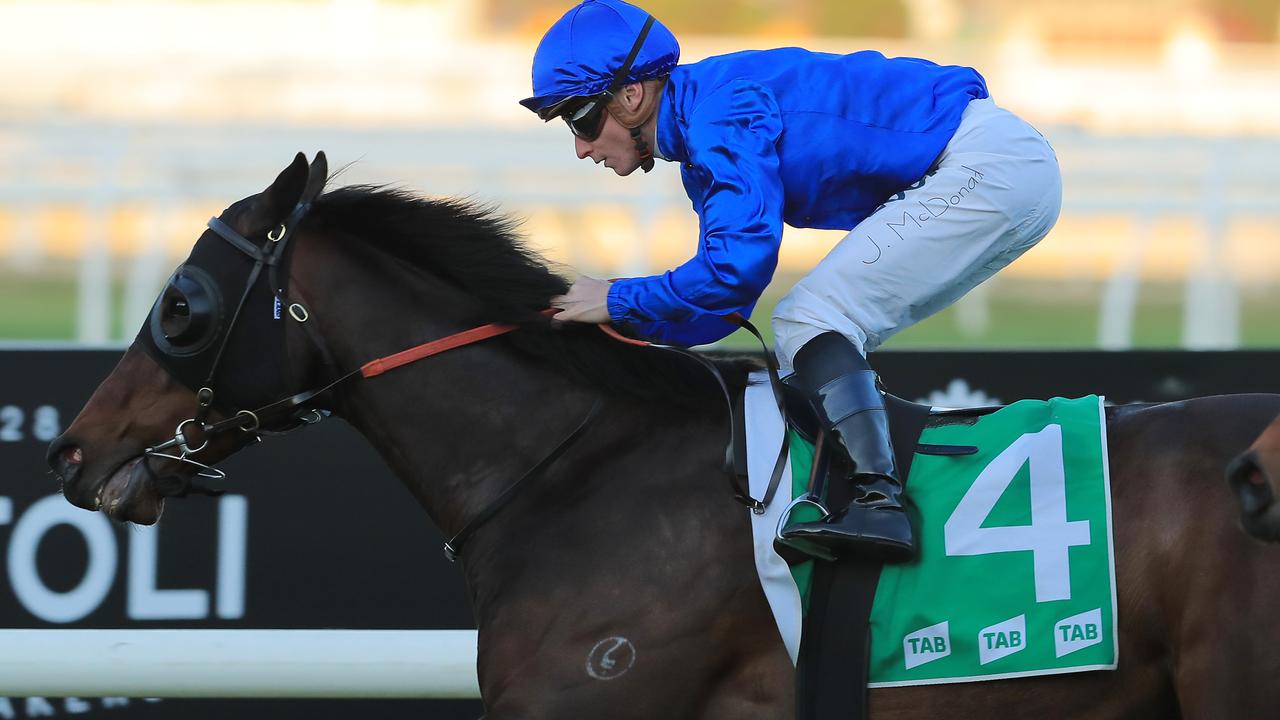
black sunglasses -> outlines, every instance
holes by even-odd
[[[608,93],[603,93],[599,95],[582,98],[574,98],[582,102],[573,104],[563,110],[559,116],[564,120],[574,135],[589,142],[597,139],[603,130],[605,112],[612,95]]]
[[[648,16],[625,61],[615,74],[609,87],[605,92],[596,95],[571,97],[549,106],[539,113],[544,121],[558,116],[564,120],[574,135],[589,142],[597,139],[603,130],[605,110],[609,101],[618,90],[622,88],[634,62],[655,20],[652,16]]]

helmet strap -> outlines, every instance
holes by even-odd
[[[641,160],[640,166],[646,174],[654,168],[655,164],[652,149],[649,144],[642,136],[640,127],[631,127],[629,131]]]
[[[607,106],[607,110],[619,124],[628,129],[641,161],[640,167],[647,173],[655,167],[655,161],[653,149],[642,134],[642,129],[656,114],[661,94],[661,84],[656,91],[646,92],[645,98],[637,109],[641,117],[638,121],[628,118],[631,122],[624,121],[618,114],[621,108],[613,102]]]

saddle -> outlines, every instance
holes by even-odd
[[[919,439],[931,414],[931,406],[911,402],[886,393],[885,403],[890,425],[890,435],[893,441],[896,463],[902,478],[907,477],[912,457],[917,451]],[[821,429],[819,418],[804,392],[790,383],[794,376],[790,376],[783,380],[788,425],[809,443],[816,443]],[[931,445],[925,449],[936,450]]]
[[[976,450],[970,447],[922,444],[918,441],[931,418],[950,417],[971,417],[994,412],[997,408],[976,408],[956,410],[939,410],[886,393],[885,402],[897,468],[905,484],[914,454],[941,455],[970,454]],[[821,430],[821,423],[805,392],[792,384],[794,375],[781,379],[781,387],[788,427],[810,444],[816,444]],[[740,392],[735,399],[733,441],[729,449],[729,463],[743,487],[747,487],[747,448],[743,396]]]
[[[803,720],[867,717],[867,685],[870,644],[869,621],[882,565],[856,557],[816,562],[809,609],[805,617],[797,667],[797,717]],[[919,440],[928,423],[945,417],[968,418],[993,412],[996,408],[941,410],[885,394],[885,402],[897,465],[904,484],[909,476],[912,459],[916,454],[957,455],[977,452],[975,447],[921,444]],[[822,425],[806,394],[786,381],[781,382],[788,427],[809,443],[817,444]],[[833,476],[842,470],[815,457],[812,484],[823,483],[830,505],[838,508],[852,500],[853,485]],[[746,435],[742,412],[736,412],[732,458],[734,470],[746,481]],[[775,548],[791,564],[810,559],[780,545]],[[822,493],[811,486],[811,492]]]

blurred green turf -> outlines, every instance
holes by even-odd
[[[57,271],[48,273],[32,274],[0,271],[0,340],[72,340],[76,338],[77,280],[73,273]],[[120,338],[124,321],[119,311],[124,293],[123,282],[114,278],[111,288],[111,301],[114,311],[110,314],[112,325],[110,337]],[[140,318],[127,322],[132,329],[141,323]]]
[[[918,348],[1089,348],[1097,345],[1100,283],[1089,281],[1034,282],[998,277],[989,282],[989,327],[984,333],[965,334],[957,321],[959,306],[953,306],[888,340],[885,349]],[[74,268],[67,266],[33,274],[0,269],[0,340],[74,340],[77,284]],[[1141,289],[1134,330],[1134,347],[1148,348],[1179,347],[1182,318],[1182,285],[1147,283]],[[1280,288],[1250,288],[1241,292],[1241,335],[1243,347],[1280,347]],[[796,278],[779,277],[766,293],[752,318],[771,344],[769,321],[774,305]],[[112,282],[112,338],[131,337],[143,318],[122,318],[120,310],[124,282],[117,276]],[[759,346],[744,330],[726,340],[723,347],[748,350]]]
[[[986,332],[967,334],[958,323],[959,303],[896,335],[883,345],[884,349],[929,348],[951,349],[1016,348],[1092,348],[1097,346],[1102,283],[1093,281],[1031,281],[997,278],[989,281],[989,323]],[[1180,283],[1146,283],[1141,287],[1132,340],[1134,348],[1178,348],[1181,344],[1183,313],[1183,289]],[[1241,293],[1241,344],[1245,347],[1280,347],[1280,288],[1249,288]],[[753,314],[753,321],[771,344],[773,339],[769,321],[774,305],[794,280],[773,283]],[[736,349],[758,348],[758,342],[743,330],[726,339],[724,346]],[[965,297],[960,303],[973,301]]]

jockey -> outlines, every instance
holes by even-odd
[[[643,10],[620,0],[583,0],[550,27],[532,60],[533,96],[520,102],[545,120],[563,118],[573,133],[577,157],[603,163],[621,176],[652,169],[655,158],[677,163],[701,227],[695,257],[665,274],[607,282],[584,276],[553,302],[559,321],[612,322],[654,341],[685,346],[714,342],[737,328],[721,317],[736,312],[748,317],[775,270],[784,226],[849,230],[832,251],[779,302],[773,317],[777,354],[847,456],[856,500],[819,521],[787,525],[783,537],[808,540],[836,553],[855,552],[891,562],[911,559],[916,547],[891,444],[882,394],[865,355],[896,333],[944,308],[1037,243],[1053,226],[1060,210],[1061,182],[1056,156],[1044,138],[1023,120],[994,104],[981,75],[973,69],[865,51],[841,56],[792,48],[739,52],[678,66],[679,47],[672,33]]]

